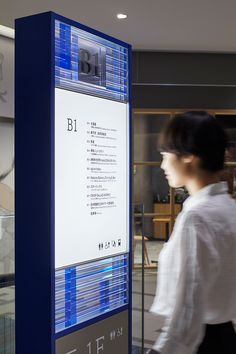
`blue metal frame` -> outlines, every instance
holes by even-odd
[[[121,41],[73,21],[51,12],[47,12],[16,20],[16,49],[15,72],[16,81],[15,86],[16,93],[15,98],[15,150],[16,162],[15,185],[16,195],[15,202],[16,218],[15,216],[16,246],[15,262],[16,270],[16,354],[43,354],[51,354],[55,354],[55,339],[126,310],[129,309],[129,350],[131,354],[132,340],[132,321],[131,317],[132,307],[132,224],[131,220],[132,212],[132,155],[131,102],[131,46]],[[129,69],[130,147],[130,194],[129,198],[130,218],[129,230],[130,234],[129,281],[129,304],[81,324],[74,326],[55,335],[55,283],[54,250],[54,193],[54,129],[55,55],[54,51],[55,35],[54,24],[55,19],[89,32],[127,48],[129,55]],[[40,284],[44,284],[43,289]]]
[[[132,188],[133,182],[133,157],[132,150],[133,146],[132,141],[133,137],[132,130],[132,47],[128,44],[128,53],[129,75],[129,168],[130,166],[129,173],[129,207],[130,223],[129,227],[130,239],[130,248],[129,271],[129,287],[130,285],[129,292],[130,290],[129,297],[129,353],[132,354],[132,275],[133,261],[132,257],[133,241],[132,216],[133,218],[133,192]]]
[[[23,354],[43,354],[38,345],[41,341],[45,353],[54,353],[54,344],[52,340],[52,326],[54,317],[52,296],[53,290],[53,280],[54,274],[52,234],[54,227],[54,197],[52,185],[54,174],[53,168],[54,164],[53,157],[53,128],[52,124],[54,91],[53,86],[53,67],[52,44],[53,38],[51,14],[43,14],[16,21],[16,46],[15,75],[16,79],[15,112],[15,149],[16,163],[15,186],[16,196],[15,210],[16,214],[15,223],[16,242],[15,246],[16,252],[15,257],[16,279],[16,354]],[[29,55],[29,50],[33,50],[33,54]],[[33,294],[41,294],[35,298]],[[35,60],[29,60],[30,55]],[[48,55],[42,55],[45,51]],[[42,149],[37,148],[42,145]],[[43,289],[40,284],[44,284]]]

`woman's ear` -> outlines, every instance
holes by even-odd
[[[200,167],[201,163],[201,161],[199,157],[195,155],[187,155],[182,157],[182,162],[186,164],[187,166],[191,166],[191,168],[198,169]]]
[[[190,163],[194,161],[197,157],[193,155],[184,155],[186,156],[182,156],[182,161],[185,163]]]

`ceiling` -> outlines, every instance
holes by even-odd
[[[236,52],[236,0],[126,0],[24,0],[1,0],[0,7],[0,24],[14,28],[14,19],[36,13],[48,11],[50,10],[94,28],[131,44],[134,49],[147,50],[188,51],[225,52]],[[121,21],[115,18],[117,13],[126,13],[129,19]]]

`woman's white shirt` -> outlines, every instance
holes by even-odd
[[[178,215],[170,240],[164,246],[159,256],[158,269],[158,277],[156,295],[151,311],[166,318],[165,325],[153,348],[163,354],[193,354],[197,349],[204,335],[205,324],[212,324],[223,323],[236,318],[236,202],[229,196],[226,182],[220,182],[205,187],[185,201],[182,212]]]

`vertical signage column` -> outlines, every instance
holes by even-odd
[[[23,166],[16,178],[16,256],[16,308],[17,354],[32,353],[25,342],[29,336],[28,344],[40,342],[34,353],[55,353],[59,354],[80,353],[89,354],[118,352],[129,353],[131,300],[130,205],[130,130],[130,46],[122,42],[52,13],[46,13],[17,20],[16,73],[16,113],[18,120],[16,127],[16,164],[19,170],[23,160],[27,156],[29,164],[23,161]],[[36,273],[39,279],[31,278],[31,287],[27,282],[26,268]],[[26,317],[33,313],[32,326],[23,319],[23,312]],[[29,106],[21,100],[28,94],[30,98]],[[24,322],[28,336],[23,333],[20,320]],[[21,66],[27,57],[29,71]],[[32,203],[31,209],[27,208],[26,199]],[[27,227],[23,219],[27,209]],[[34,39],[30,33],[35,33]],[[23,236],[26,247],[22,242]]]

